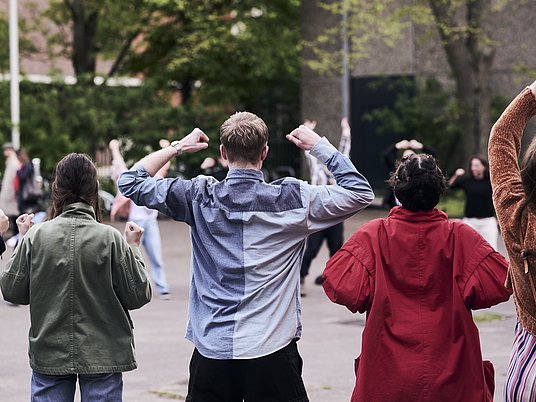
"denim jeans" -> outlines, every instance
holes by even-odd
[[[122,377],[122,373],[90,374],[54,375],[46,375],[37,373],[33,371],[31,383],[31,402],[73,402],[74,400],[77,379],[78,377],[81,397],[81,402],[121,402],[123,385]]]
[[[133,221],[138,225],[144,229],[144,233],[142,237],[141,241],[151,265],[151,276],[160,294],[164,294],[169,293],[169,287],[166,280],[162,256],[162,251],[161,238],[157,219],[134,219]]]

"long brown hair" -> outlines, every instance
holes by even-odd
[[[52,203],[50,216],[54,218],[61,214],[67,205],[77,202],[83,202],[93,207],[97,221],[101,222],[101,216],[99,207],[97,171],[92,161],[87,155],[79,153],[72,153],[65,156],[56,166],[52,183],[51,199]]]

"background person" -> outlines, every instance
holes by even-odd
[[[16,153],[20,164],[16,174],[15,183],[16,197],[17,195],[18,210],[22,213],[34,213],[38,212],[40,199],[42,193],[40,188],[36,185],[34,168],[33,164],[27,152],[23,147]]]
[[[208,148],[208,137],[198,128],[179,141],[172,142],[170,147],[150,154],[121,176],[118,182],[120,190],[137,204],[155,208],[176,220],[185,222],[191,227],[192,259],[188,325],[185,337],[196,345],[191,359],[187,401],[219,402],[308,401],[302,378],[302,360],[297,348],[297,341],[301,335],[301,317],[299,271],[307,235],[345,220],[372,202],[373,192],[365,178],[359,174],[353,165],[325,139],[303,125],[288,135],[287,139],[325,163],[336,179],[337,186],[313,186],[294,178],[285,178],[266,184],[261,168],[268,153],[268,129],[262,119],[252,113],[242,112],[233,115],[223,123],[220,129],[220,154],[229,164],[229,173],[222,183],[209,176],[199,176],[190,180],[153,178],[156,172],[171,159],[183,152],[194,152]]]
[[[5,252],[6,248],[6,246],[3,237],[4,233],[9,229],[9,219],[0,208],[0,256]]]
[[[446,186],[445,179],[434,158],[426,154],[404,156],[392,175],[390,182],[402,207],[393,207],[387,218],[374,220],[362,226],[328,262],[324,274],[324,291],[333,302],[344,305],[352,312],[368,313],[363,332],[361,354],[355,362],[356,384],[350,401],[416,401],[421,400],[459,402],[474,401],[492,401],[494,392],[494,370],[491,362],[482,360],[478,329],[473,320],[471,310],[486,308],[509,299],[510,293],[504,286],[508,263],[474,229],[462,223],[449,221],[447,215],[435,208]]]
[[[526,151],[520,169],[519,160],[523,131],[529,121],[536,113],[536,81],[521,92],[509,105],[492,128],[488,150],[491,184],[493,191],[493,200],[501,230],[510,261],[508,286],[512,286],[518,321],[516,325],[513,345],[505,385],[505,402],[536,401],[536,241],[536,142],[534,138]]]
[[[454,175],[449,179],[448,184],[451,189],[463,189],[466,198],[463,222],[469,225],[479,232],[494,249],[498,250],[498,243],[499,231],[492,199],[492,191],[487,160],[480,156],[473,156],[470,160],[469,173],[469,177],[464,177],[465,173],[464,169],[457,169]]]
[[[29,357],[32,370],[31,397],[32,402],[54,402],[74,401],[76,384],[78,379],[82,401],[108,401],[117,402],[122,400],[122,372],[136,369],[132,324],[128,311],[139,308],[151,300],[151,288],[138,247],[143,229],[130,222],[125,229],[125,238],[113,227],[99,223],[97,171],[90,159],[82,154],[68,154],[57,164],[52,185],[51,220],[32,227],[31,215],[23,214],[17,220],[22,238],[10,259],[0,279],[0,285],[4,299],[12,303],[30,305]]]
[[[111,209],[111,217],[113,221],[118,213],[128,214],[128,220],[134,222],[144,230],[141,241],[151,265],[151,276],[154,284],[158,292],[158,297],[163,300],[168,300],[171,298],[170,291],[166,278],[162,253],[162,245],[160,232],[158,222],[158,211],[134,204],[129,198],[125,197],[118,190]],[[112,165],[115,169],[112,178],[115,183],[121,173],[127,170],[124,160],[119,147],[119,142],[115,139],[109,142],[109,146],[113,156]],[[166,177],[170,164],[166,163],[155,175],[155,177],[162,178]],[[169,146],[169,140],[161,139],[160,146],[164,148]]]
[[[10,229],[13,235],[18,234],[18,229],[16,224],[16,220],[19,213],[14,183],[19,165],[19,161],[15,149],[11,143],[7,143],[2,146],[5,159],[5,168],[0,191],[0,207],[8,217],[10,221]]]
[[[311,264],[318,254],[325,239],[326,241],[330,257],[338,251],[344,242],[344,228],[343,221],[333,226],[309,235],[306,246],[305,251],[300,270],[301,292],[302,297],[306,295],[305,286],[305,279],[308,275]],[[310,184],[315,185],[335,185],[336,181],[334,177],[326,167],[316,158],[310,155],[310,151],[304,151],[310,175]],[[346,117],[341,120],[341,136],[338,149],[343,155],[349,158],[351,147],[351,130]],[[304,125],[313,131],[316,126],[316,121],[305,120]],[[321,285],[323,280],[322,273],[315,278],[315,284]]]

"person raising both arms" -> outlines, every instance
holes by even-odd
[[[171,142],[171,146],[148,155],[121,176],[118,182],[120,191],[139,205],[157,209],[175,220],[187,223],[191,229],[192,252],[189,315],[186,337],[196,346],[191,359],[187,402],[228,402],[309,401],[302,378],[302,361],[296,343],[301,336],[300,269],[307,235],[342,222],[371,203],[374,196],[369,184],[348,159],[312,130],[302,125],[287,135],[287,139],[303,150],[307,150],[326,165],[336,179],[335,186],[314,186],[294,178],[284,178],[266,184],[261,168],[268,154],[268,128],[262,119],[250,112],[239,112],[229,117],[220,128],[220,154],[230,165],[225,181],[202,175],[189,180],[153,177],[164,164],[185,152],[195,152],[208,148],[208,137],[198,128],[180,140]]]
[[[492,128],[488,149],[491,184],[493,191],[493,199],[501,231],[510,260],[507,284],[512,287],[517,316],[514,339],[506,380],[504,398],[505,402],[536,401],[536,236],[536,142],[533,138],[524,155],[520,168],[519,161],[523,132],[527,124],[536,113],[536,81],[523,90],[509,105]]]

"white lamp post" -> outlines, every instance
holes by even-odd
[[[9,30],[10,52],[10,87],[12,134],[12,143],[15,149],[19,149],[20,145],[20,115],[19,92],[19,50],[18,27],[18,19],[17,0],[9,0]]]

